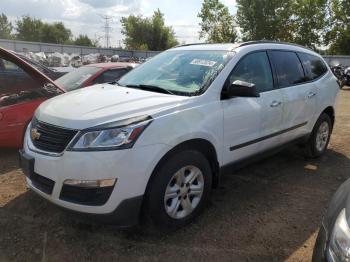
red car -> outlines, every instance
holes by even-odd
[[[30,121],[36,108],[45,100],[56,95],[66,92],[50,79],[27,62],[12,53],[0,47],[0,147],[14,147],[18,148],[22,147],[24,134],[26,127]]]
[[[106,83],[118,80],[125,74],[137,66],[139,64],[133,63],[129,63],[119,62],[117,63],[106,63],[90,64],[79,68],[62,76],[55,81],[58,85],[67,91],[71,91],[80,88],[93,85],[95,84]]]

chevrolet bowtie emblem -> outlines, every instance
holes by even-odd
[[[31,131],[31,136],[32,140],[37,140],[39,139],[41,135],[36,128],[32,128]]]

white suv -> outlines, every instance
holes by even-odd
[[[46,101],[38,108],[25,136],[24,148],[21,152],[21,165],[31,188],[41,196],[64,208],[87,214],[99,215],[103,218],[112,218],[114,223],[124,226],[136,225],[142,213],[155,225],[162,228],[175,228],[191,221],[202,209],[208,199],[211,188],[217,184],[221,168],[225,166],[271,150],[294,141],[302,142],[311,157],[318,157],[326,150],[334,122],[334,106],[339,87],[333,74],[322,58],[311,50],[296,45],[267,42],[251,42],[241,44],[185,45],[163,52],[127,74],[118,82],[99,85],[65,94]]]

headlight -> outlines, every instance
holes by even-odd
[[[141,117],[143,118],[131,119],[112,123],[83,131],[81,133],[75,141],[73,141],[72,145],[69,150],[74,151],[92,151],[111,150],[131,148],[144,130],[151,122],[151,117]]]
[[[349,261],[350,255],[350,230],[347,222],[345,209],[343,209],[340,213],[338,217],[334,226],[330,241],[329,250],[329,254],[331,257],[333,261],[345,262]]]

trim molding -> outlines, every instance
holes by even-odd
[[[299,124],[284,130],[279,131],[263,137],[261,137],[257,139],[250,141],[237,145],[230,147],[230,151],[232,151],[248,146],[262,141],[288,132],[294,130],[303,126],[307,125],[308,122],[304,122],[304,123]]]

